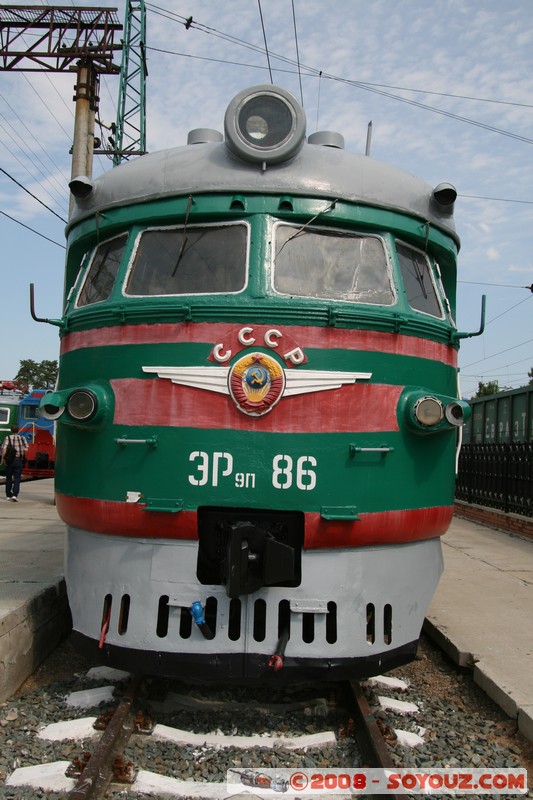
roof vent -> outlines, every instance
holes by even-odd
[[[457,191],[454,186],[449,183],[441,183],[433,189],[433,198],[442,206],[447,207],[453,206],[454,203],[457,197]]]
[[[189,131],[187,139],[187,145],[209,143],[218,143],[223,141],[223,134],[216,130],[207,128],[200,128]]]
[[[341,134],[331,131],[321,131],[311,134],[308,138],[308,143],[310,144],[324,146],[339,149],[344,149],[345,145],[344,138]]]

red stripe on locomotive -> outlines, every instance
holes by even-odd
[[[399,510],[361,514],[359,520],[345,521],[334,521],[322,519],[318,513],[305,513],[305,528],[304,549],[313,549],[357,547],[397,544],[438,537],[446,532],[453,514],[453,505],[427,508]],[[195,511],[183,511],[175,513],[145,511],[142,504],[72,497],[57,493],[56,497],[57,509],[62,519],[70,526],[103,534],[128,537],[197,540],[197,515]]]
[[[253,418],[239,413],[229,396],[194,388],[179,386],[163,380],[118,379],[110,381],[115,394],[115,410],[114,423],[118,425],[134,425],[190,427],[193,420],[194,428],[207,429],[259,430],[266,432],[300,433],[367,432],[399,431],[396,413],[397,404],[403,387],[377,384],[356,384],[344,386],[336,391],[327,391],[289,397],[282,400],[275,413]]]
[[[304,348],[336,349],[357,350],[416,357],[439,361],[449,366],[457,367],[457,350],[451,346],[425,339],[399,334],[375,331],[323,328],[307,326],[284,326],[284,330]],[[116,326],[69,333],[61,339],[61,355],[84,348],[118,345],[172,343],[204,343],[211,346],[233,335],[235,329],[224,323],[162,323]],[[253,327],[257,346],[261,345],[268,326],[258,325]]]

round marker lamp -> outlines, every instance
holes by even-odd
[[[465,424],[464,413],[463,407],[459,403],[453,402],[455,403],[450,403],[446,406],[445,413],[446,418],[449,423],[457,427],[463,426]]]

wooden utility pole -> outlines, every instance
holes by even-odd
[[[82,175],[92,178],[92,165],[94,145],[95,116],[98,102],[97,90],[98,86],[98,76],[89,59],[84,59],[79,62],[77,73],[77,80],[74,98],[76,104],[72,156],[72,165],[71,174],[72,178]]]

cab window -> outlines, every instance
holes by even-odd
[[[24,404],[19,407],[19,410],[21,419],[28,420],[33,420],[38,418],[38,407],[35,405]]]
[[[125,294],[136,296],[236,293],[244,289],[246,281],[248,226],[241,224],[218,226],[194,226],[185,228],[155,229],[144,231],[139,238],[126,284]]]
[[[80,307],[104,301],[109,298],[115,282],[127,239],[127,235],[121,235],[100,244],[96,249],[92,259],[75,306]]]
[[[391,277],[383,241],[378,236],[367,236],[335,230],[308,229],[279,223],[275,228],[273,286],[278,293],[298,296],[348,301],[360,303],[391,305],[394,301]]]
[[[397,241],[396,246],[403,282],[409,305],[413,309],[442,319],[443,314],[432,275],[428,259],[422,252]]]

